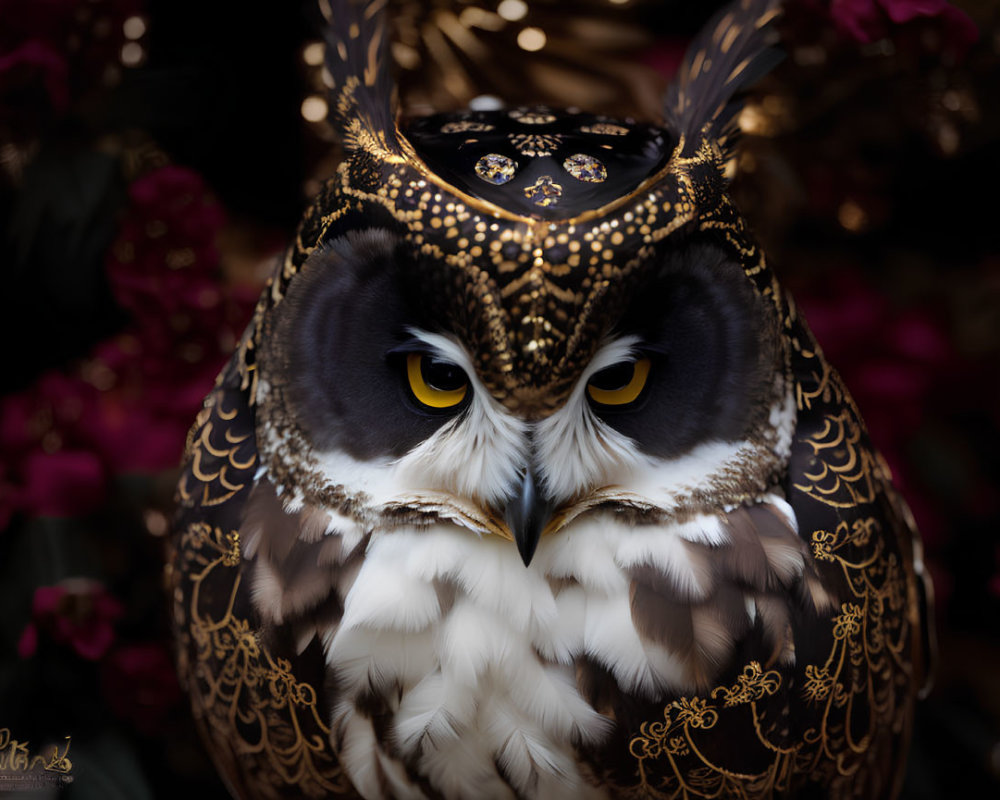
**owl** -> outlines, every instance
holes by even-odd
[[[495,108],[404,118],[389,75],[385,0],[333,2],[326,51],[343,160],[313,202],[261,297],[248,329],[191,430],[181,479],[169,577],[180,670],[207,747],[234,797],[493,798],[890,798],[900,790],[916,700],[928,681],[931,646],[920,538],[837,373],[830,367],[728,194],[742,89],[774,65],[774,0],[740,0],[720,12],[696,38],[654,124],[546,107]]]

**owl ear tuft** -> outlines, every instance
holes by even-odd
[[[398,107],[396,90],[390,71],[390,53],[387,14],[388,0],[320,0],[320,7],[328,22],[325,34],[325,64],[332,80],[330,117],[346,150],[363,149],[397,154],[399,150],[396,122]]]
[[[724,160],[728,160],[734,153],[739,131],[737,116],[743,105],[742,91],[764,76],[782,60],[785,54],[773,46],[778,38],[773,22],[781,15],[781,0],[736,0],[720,10],[699,33],[689,47],[681,66],[665,97],[664,119],[666,127],[685,141],[685,153],[689,154],[697,149],[703,136],[718,142]]]

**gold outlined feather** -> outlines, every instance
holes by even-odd
[[[399,153],[399,145],[396,132],[397,97],[390,71],[391,61],[388,38],[386,14],[387,0],[333,0],[322,8],[327,17],[326,42],[326,66],[332,80],[330,112],[332,121],[346,150],[367,149],[374,152]]]
[[[678,72],[665,97],[664,124],[694,151],[702,137],[717,141],[724,160],[732,156],[739,133],[735,119],[742,105],[741,92],[768,72],[782,59],[783,54],[773,46],[777,37],[773,23],[781,15],[780,0],[737,0],[719,11],[693,41]]]

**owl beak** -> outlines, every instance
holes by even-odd
[[[533,470],[529,467],[525,472],[516,493],[508,502],[505,512],[505,517],[525,566],[530,565],[542,532],[552,513],[553,505],[546,497],[538,479]]]

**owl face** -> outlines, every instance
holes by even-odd
[[[777,468],[775,448],[786,402],[776,314],[746,272],[759,258],[730,208],[734,245],[708,242],[689,170],[665,130],[548,108],[428,117],[407,128],[407,160],[384,164],[376,181],[367,162],[346,162],[325,199],[327,225],[267,313],[268,334],[260,356],[258,400],[265,466],[293,504],[310,501],[383,527],[392,519],[443,518],[514,539],[526,564],[543,532],[557,530],[588,509],[614,507],[645,515],[677,511],[677,496],[710,491],[712,501],[738,502]],[[685,459],[700,462],[701,486],[691,486]]]

